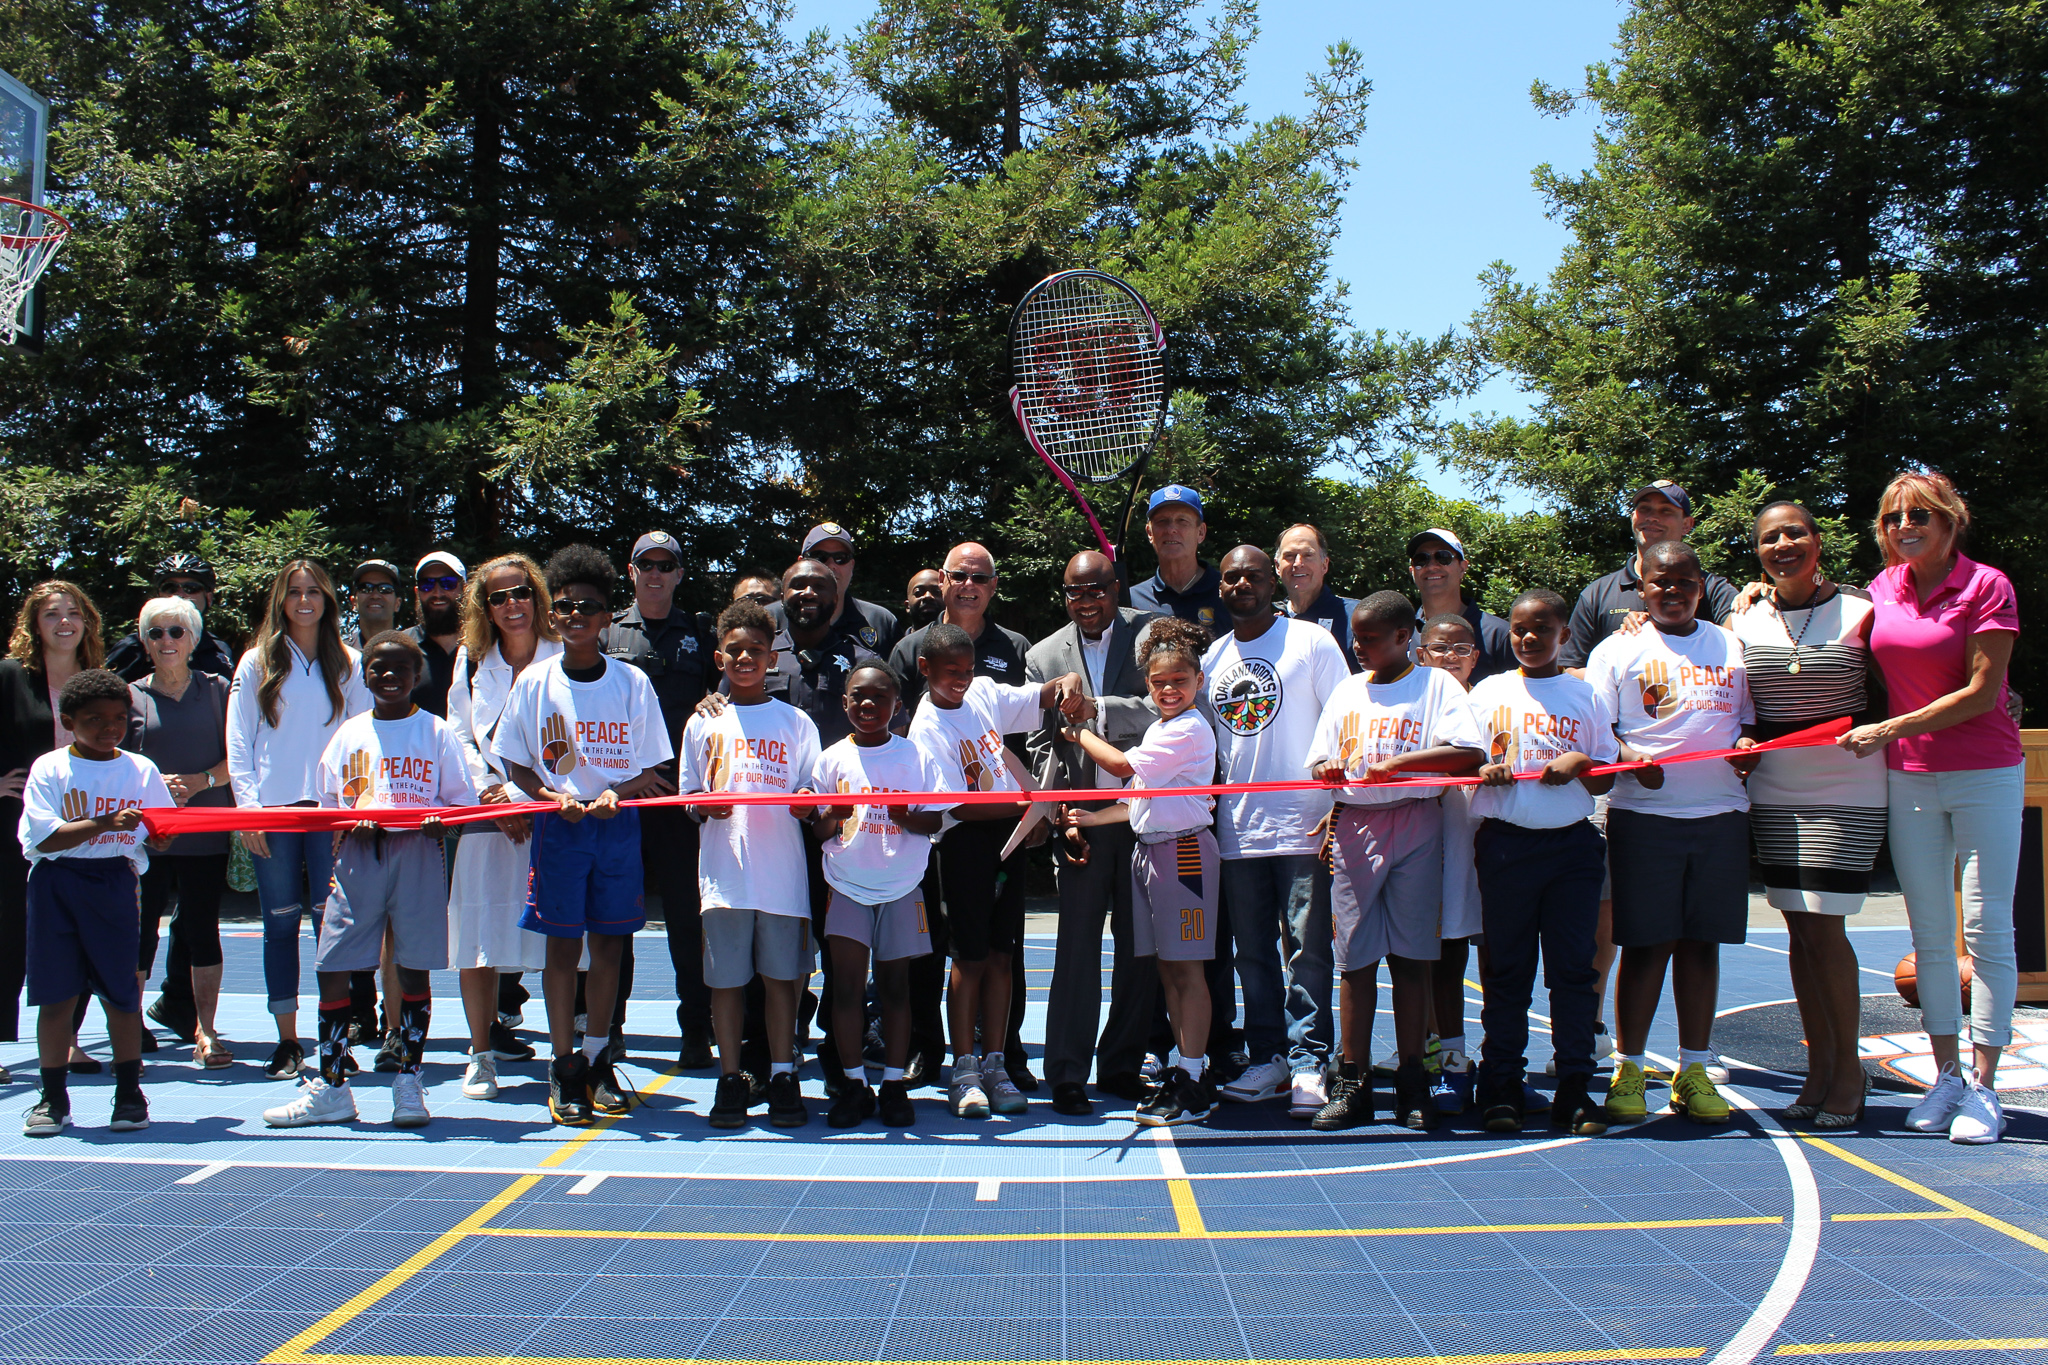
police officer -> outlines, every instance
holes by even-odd
[[[652,683],[672,748],[678,747],[682,728],[714,677],[711,633],[696,613],[680,609],[674,601],[682,567],[677,540],[667,531],[646,532],[635,542],[629,562],[633,604],[615,615],[602,640],[606,655],[639,668]],[[699,829],[680,807],[646,807],[641,810],[642,863],[660,895],[678,998],[677,1017],[681,1038],[677,1062],[680,1069],[702,1069],[712,1065],[710,998],[703,979],[697,872]],[[621,1036],[633,962],[630,939],[621,969],[618,1017],[611,1028],[615,1039]],[[662,769],[657,794],[675,793],[676,769],[673,761]]]
[[[1642,578],[1641,551],[1666,540],[1683,540],[1695,524],[1687,491],[1672,480],[1658,479],[1635,490],[1630,499],[1630,528],[1635,547],[1621,568],[1592,582],[1582,592],[1572,612],[1569,637],[1563,642],[1558,661],[1567,670],[1582,671],[1593,648],[1622,626],[1630,615],[1644,610],[1640,589]],[[1719,575],[1706,574],[1706,590],[1698,610],[1698,619],[1718,624],[1732,612],[1735,588]]]
[[[827,564],[838,583],[838,610],[832,624],[858,640],[865,648],[886,659],[902,635],[897,616],[883,606],[854,597],[851,586],[855,562],[852,534],[837,523],[827,522],[812,527],[801,544],[801,557]],[[767,608],[778,629],[786,628],[787,621],[779,604]]]
[[[216,581],[213,566],[193,553],[177,552],[166,557],[155,566],[155,595],[182,597],[199,610],[203,619],[212,604]],[[191,669],[231,679],[237,659],[227,643],[203,626],[188,663]],[[149,675],[154,666],[143,648],[139,634],[131,633],[118,642],[107,656],[105,667],[131,683]]]

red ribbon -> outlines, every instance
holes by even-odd
[[[142,815],[151,837],[237,830],[312,832],[350,828],[367,819],[388,830],[416,830],[428,817],[438,817],[444,825],[454,826],[558,811],[552,801],[454,807],[336,808],[297,806],[274,808],[207,807],[145,808]],[[846,793],[795,794],[718,792],[629,799],[619,803],[626,808],[751,805],[813,807],[836,804],[915,805],[1014,804],[1024,800],[1043,802],[1101,802],[1111,795],[1105,789],[1078,790],[988,791],[866,794],[861,801]],[[1721,749],[1674,754],[1659,761],[1663,765],[1745,756],[1831,744],[1852,727],[1848,718],[1839,718],[1744,749]],[[1334,789],[1347,784],[1295,779],[1282,781],[1220,784],[1143,790],[1146,797],[1255,794]],[[1386,785],[1419,786],[1479,785],[1478,777],[1423,774]],[[1593,766],[1587,775],[1629,772],[1654,765],[1645,762]],[[1534,780],[1539,772],[1517,773],[1517,780]]]

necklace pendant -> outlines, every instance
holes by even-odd
[[[1792,674],[1797,674],[1801,672],[1802,668],[1802,663],[1796,654],[1787,666],[1787,671]]]

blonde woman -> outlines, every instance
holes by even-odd
[[[500,974],[542,969],[546,962],[546,938],[519,927],[528,880],[530,819],[514,815],[490,825],[471,825],[458,842],[449,904],[451,964],[459,968],[460,986],[471,1035],[470,1055],[462,1091],[468,1098],[489,1099],[498,1093],[494,1039]],[[448,698],[449,719],[463,748],[473,782],[484,805],[522,801],[491,749],[492,736],[505,710],[514,681],[528,666],[561,653],[543,573],[531,559],[514,553],[483,564],[467,581],[462,608],[462,644],[456,655]]]

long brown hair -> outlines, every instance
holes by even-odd
[[[500,632],[488,609],[486,581],[498,568],[518,568],[533,592],[532,609],[538,638],[559,641],[550,610],[552,600],[541,567],[527,555],[514,553],[499,556],[476,568],[466,583],[461,604],[462,638],[471,666],[480,665],[484,657],[499,640]]]
[[[259,709],[268,724],[278,727],[278,696],[293,667],[286,615],[287,591],[293,574],[304,572],[310,575],[324,598],[325,608],[318,624],[316,657],[331,704],[329,724],[342,717],[344,704],[342,682],[349,669],[348,655],[340,635],[338,598],[330,577],[320,565],[305,558],[288,562],[273,580],[263,624],[253,647],[262,663],[262,678],[258,690]]]
[[[43,642],[36,621],[43,606],[56,596],[70,594],[84,618],[84,627],[77,650],[77,662],[80,670],[99,668],[104,661],[105,651],[100,612],[84,590],[72,582],[52,579],[36,584],[26,594],[18,613],[9,642],[8,657],[25,663],[35,673],[47,673]]]

